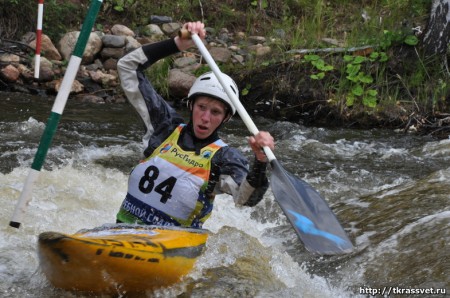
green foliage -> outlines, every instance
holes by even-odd
[[[242,96],[245,96],[250,92],[251,86],[252,88],[251,84],[247,83],[245,87],[243,88],[241,92]]]
[[[0,37],[18,40],[26,33],[36,31],[37,15],[37,1],[21,0],[3,0],[9,3],[6,5],[0,5],[0,16],[9,16],[0,18]],[[63,2],[55,0],[46,0],[44,3],[42,31],[53,40],[57,40],[63,34],[74,28],[78,28],[81,26],[86,10],[82,9],[70,2]]]
[[[417,45],[419,43],[419,39],[414,35],[410,34],[405,35],[404,33],[400,32],[395,32],[387,30],[384,30],[383,38],[381,40],[379,44],[380,47],[384,50],[385,50],[395,44],[399,44],[404,43],[408,45],[413,46]]]
[[[371,69],[377,69],[374,65],[384,64],[389,59],[385,52],[372,52],[368,57],[362,56],[344,55],[342,60],[345,66],[344,67],[342,79],[343,80],[340,84],[341,88],[340,92],[345,94],[345,102],[348,107],[360,104],[367,108],[374,108],[377,106],[378,98],[378,92],[374,86],[374,79],[371,73]],[[322,80],[326,78],[326,73],[330,72],[336,69],[336,67],[328,63],[318,55],[314,54],[308,54],[303,57],[302,61],[309,63],[313,66],[313,73],[309,76],[315,80]],[[334,89],[333,85],[328,88]]]
[[[251,1],[251,5],[254,7],[258,7],[262,9],[266,9],[268,6],[268,0],[253,0],[255,1]],[[262,7],[259,7],[260,6]]]
[[[168,77],[170,66],[172,63],[172,59],[168,58],[167,59],[163,59],[154,64],[150,67],[145,70],[146,75],[161,95],[165,98],[169,98],[169,89],[167,77]]]
[[[82,9],[69,2],[65,2],[61,4],[59,1],[53,0],[47,0],[44,5],[43,32],[49,36],[53,40],[59,40],[63,34],[73,30],[80,30],[84,20],[87,12],[88,6]]]
[[[418,69],[410,76],[409,81],[409,85],[413,87],[417,87],[421,85],[424,81],[426,77],[426,75],[423,69]]]
[[[112,6],[115,11],[121,12],[125,11],[126,8],[132,6],[135,2],[135,0],[108,0],[108,2],[110,2]]]
[[[438,66],[432,70],[428,61],[420,61],[420,48],[415,49],[419,44],[419,38],[413,34],[412,28],[420,25],[424,28],[431,4],[430,0],[391,0],[368,1],[344,0],[340,1],[308,0],[260,0],[240,1],[236,0],[224,1],[213,0],[208,2],[187,0],[170,1],[104,0],[95,25],[95,29],[103,31],[115,24],[123,24],[138,32],[141,27],[148,24],[150,15],[162,15],[172,17],[174,21],[203,20],[207,26],[217,31],[225,26],[230,32],[244,31],[248,35],[259,35],[271,37],[275,28],[285,33],[283,37],[268,38],[268,42],[273,50],[270,60],[252,59],[246,61],[245,66],[233,65],[221,65],[225,72],[239,71],[239,67],[245,67],[250,73],[253,69],[262,68],[292,58],[288,51],[294,49],[318,49],[331,46],[322,41],[324,37],[335,39],[344,47],[370,45],[376,50],[368,56],[349,56],[332,53],[322,57],[314,54],[304,56],[300,61],[309,65],[311,70],[310,78],[326,87],[326,92],[348,107],[357,106],[371,111],[385,100],[396,101],[398,96],[429,102],[433,97],[433,106],[442,105],[443,100],[449,96],[448,75]],[[80,29],[92,0],[63,1],[59,0],[45,0],[43,32],[56,41],[66,32]],[[0,10],[0,38],[8,38],[18,40],[27,32],[36,30],[36,17],[37,2],[26,0],[3,0]],[[401,85],[395,78],[396,73],[390,73],[392,68],[387,69],[388,55],[397,55],[395,45],[410,46],[413,53],[418,52],[418,63],[413,72],[400,74],[404,78]],[[161,92],[167,92],[166,85],[170,59],[162,64],[155,65],[148,74]],[[195,75],[208,71],[207,67],[201,67]],[[393,60],[391,66],[397,66],[408,61],[398,62]],[[242,89],[243,94],[250,91],[251,84]],[[362,11],[369,17],[362,18]]]
[[[195,76],[197,77],[209,71],[211,71],[211,70],[207,64],[202,64],[202,66],[196,69],[194,73]]]
[[[377,99],[378,91],[372,87],[374,80],[371,74],[365,71],[363,67],[367,64],[379,63],[383,63],[387,61],[387,55],[383,52],[372,52],[370,57],[345,55],[343,59],[346,64],[345,69],[346,78],[349,82],[350,91],[347,92],[346,99],[346,105],[350,107],[361,102],[363,106],[370,108],[375,108],[377,105]],[[366,69],[371,69],[370,65]]]
[[[378,100],[377,98],[379,92],[371,85],[375,82],[369,70],[376,64],[384,63],[389,59],[385,52],[373,52],[368,57],[362,56],[343,55],[343,61],[345,66],[343,80],[340,84],[341,88],[341,92],[346,94],[345,99],[346,106],[350,107],[361,103],[364,107],[371,108],[376,108]],[[314,73],[309,76],[315,80],[322,80],[326,78],[326,73],[330,72],[336,69],[336,67],[328,63],[318,55],[314,54],[307,54],[301,60],[312,65]],[[330,85],[329,89],[336,89]]]
[[[325,73],[334,70],[334,67],[331,65],[326,63],[320,56],[313,54],[307,54],[309,55],[305,55],[303,59],[311,64],[317,72],[309,76],[313,79],[316,80],[320,80],[324,78],[325,77]]]
[[[413,46],[417,45],[419,42],[418,38],[414,35],[409,35],[404,39],[404,43],[408,45]]]

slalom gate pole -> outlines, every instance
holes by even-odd
[[[37,22],[36,39],[35,60],[34,72],[34,76],[37,80],[39,78],[40,66],[40,55],[42,39],[43,9],[44,4],[44,0],[38,0],[38,15]]]
[[[26,180],[11,220],[9,224],[11,227],[20,228],[22,218],[31,199],[32,188],[41,170],[42,166],[55,133],[66,103],[73,83],[81,63],[83,54],[93,26],[102,3],[102,0],[92,0],[89,10],[83,24],[82,28],[66,71],[59,91],[57,95],[45,128],[32,164],[30,172]]]

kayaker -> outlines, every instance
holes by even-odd
[[[144,154],[145,158],[132,171],[129,178],[127,194],[117,215],[117,222],[156,225],[170,225],[200,228],[212,212],[215,194],[222,192],[232,195],[237,205],[254,206],[261,200],[268,187],[268,180],[266,176],[267,159],[261,148],[265,145],[274,150],[274,140],[270,133],[262,131],[248,139],[255,156],[250,169],[249,162],[238,149],[230,147],[220,138],[218,133],[221,127],[235,114],[236,110],[214,74],[209,72],[199,76],[190,89],[188,96],[188,106],[191,112],[189,121],[185,125],[182,118],[155,90],[144,74],[145,69],[161,59],[188,49],[195,44],[191,40],[177,37],[145,45],[127,54],[118,61],[118,72],[125,95],[145,123],[146,132],[143,138],[145,149]],[[203,22],[190,22],[183,25],[184,28],[204,39],[206,35]],[[228,76],[224,75],[225,80],[238,97],[238,89],[234,81]]]

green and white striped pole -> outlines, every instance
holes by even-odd
[[[33,161],[30,172],[27,178],[9,225],[16,228],[20,227],[22,218],[31,199],[32,187],[40,172],[58,125],[60,119],[67,101],[73,83],[79,68],[85,48],[103,0],[92,0],[88,13],[85,19],[79,36],[62,82],[61,87],[58,93],[53,106],[38,148]]]

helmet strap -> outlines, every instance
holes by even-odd
[[[222,122],[222,124],[228,122],[232,117],[232,115],[228,110],[227,114]]]

